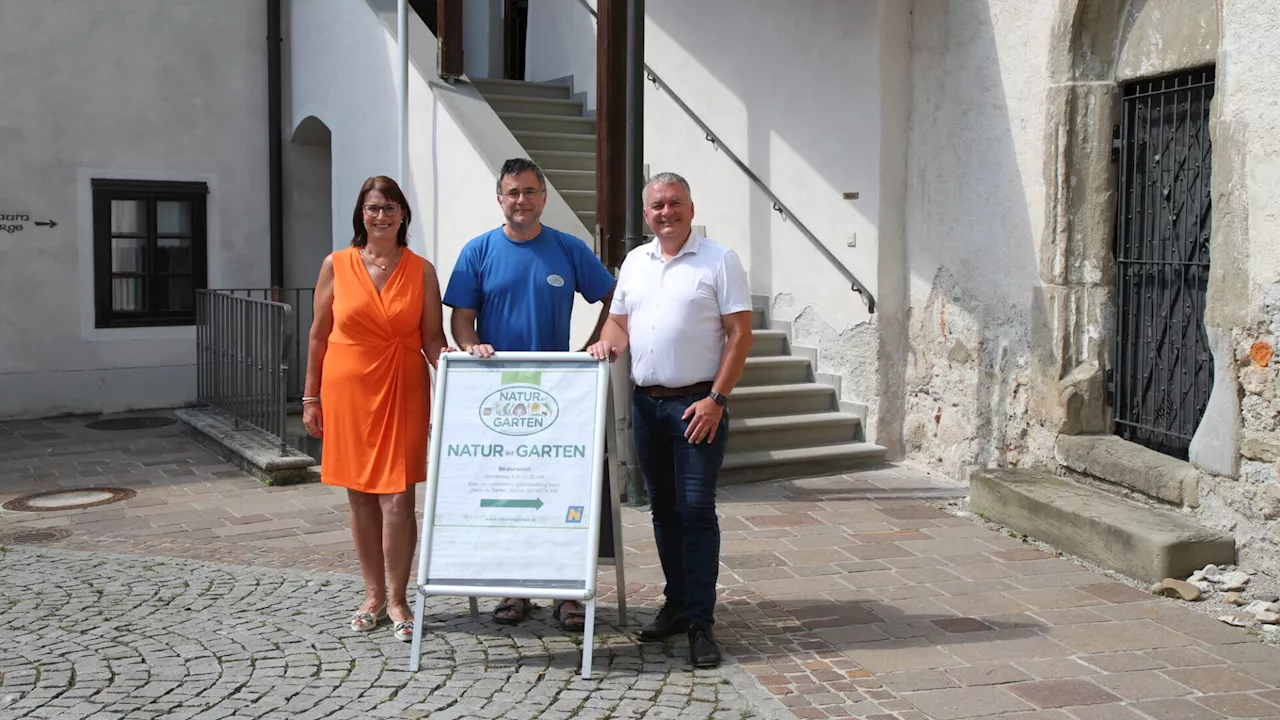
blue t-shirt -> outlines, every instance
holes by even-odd
[[[601,301],[614,287],[615,279],[586,244],[577,238],[544,225],[539,236],[521,243],[509,239],[501,226],[474,239],[464,247],[452,272],[443,300],[447,306],[478,311],[477,330],[481,343],[492,345],[496,351],[570,351],[570,323],[575,291],[592,303]]]

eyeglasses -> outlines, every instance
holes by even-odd
[[[380,212],[384,213],[388,216],[398,215],[401,210],[401,206],[397,204],[380,205],[372,204],[365,204],[363,207],[363,212],[370,217],[377,217]]]
[[[543,190],[534,188],[527,188],[522,191],[513,189],[500,195],[506,199],[512,201],[518,200],[521,196],[531,199],[543,193]]]

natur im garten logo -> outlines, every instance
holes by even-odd
[[[551,426],[559,415],[558,402],[547,392],[536,386],[522,384],[504,386],[484,399],[480,407],[480,417],[486,426],[499,433],[511,436],[525,436],[540,432]]]

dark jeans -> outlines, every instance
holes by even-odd
[[[657,548],[666,580],[665,594],[668,602],[683,608],[689,621],[714,621],[720,542],[720,531],[715,509],[716,487],[728,437],[728,412],[723,416],[713,442],[692,444],[683,436],[689,423],[682,418],[688,407],[705,396],[698,395],[658,399],[636,392],[633,403],[633,427],[638,460],[646,482]]]

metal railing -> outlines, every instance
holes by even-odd
[[[283,303],[292,307],[291,325],[290,329],[292,341],[286,349],[289,372],[287,384],[287,400],[292,403],[299,403],[303,395],[308,355],[308,339],[313,317],[314,295],[314,288],[234,288],[217,290],[236,296]]]
[[[281,455],[288,453],[284,438],[286,430],[286,388],[289,370],[287,352],[290,342],[293,311],[287,304],[238,296],[220,290],[196,290],[197,331],[197,393],[199,401],[231,415],[238,426],[242,422],[279,438]]]
[[[829,263],[833,265],[851,285],[851,289],[861,295],[870,313],[874,313],[876,302],[873,296],[863,283],[820,241],[786,205],[719,137],[682,99],[682,98],[645,63],[644,68],[648,80],[669,96],[704,133],[707,141],[712,143],[715,148],[724,152],[729,159],[771,200],[773,209],[796,226],[799,230]],[[578,1],[593,17],[597,17],[597,13],[586,0]]]

